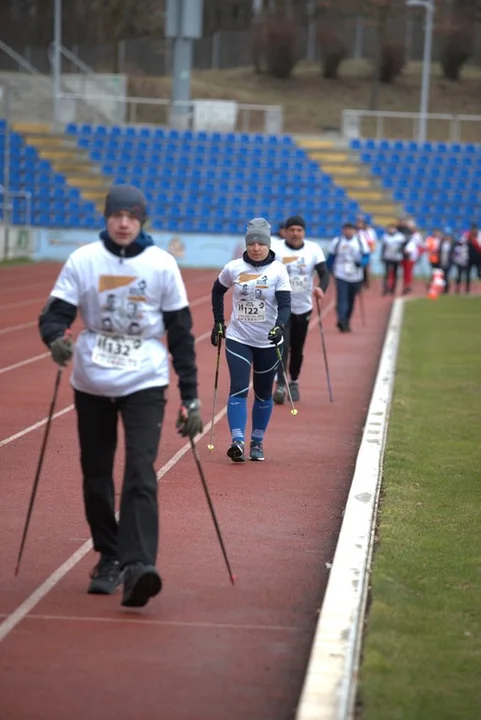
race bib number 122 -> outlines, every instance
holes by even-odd
[[[254,300],[252,301],[240,301],[237,305],[237,318],[242,322],[246,322],[250,323],[257,322],[266,322],[266,306],[264,300]]]

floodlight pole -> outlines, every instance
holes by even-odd
[[[429,107],[430,79],[431,67],[432,42],[434,19],[434,0],[407,0],[407,7],[423,7],[425,10],[426,19],[424,37],[424,44],[421,93],[420,108],[420,114],[418,134],[418,142],[425,142],[427,138],[427,118]]]
[[[166,30],[165,35],[173,41],[172,109],[171,124],[182,129],[188,127],[189,115],[189,107],[191,100],[191,73],[193,61],[194,40],[202,37],[203,0],[167,0]]]
[[[62,0],[54,0],[54,31],[53,54],[53,117],[54,125],[56,128],[60,120],[60,109],[61,77],[61,69],[62,25]]]

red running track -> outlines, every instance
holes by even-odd
[[[325,566],[332,559],[392,300],[380,298],[378,284],[365,295],[365,327],[357,314],[351,335],[339,335],[335,329],[330,290],[324,321],[335,403],[329,404],[318,328],[314,322],[308,337],[297,416],[291,416],[288,407],[276,407],[265,441],[266,462],[233,465],[224,454],[230,440],[224,414],[228,388],[227,369],[222,359],[213,452],[207,451],[208,433],[199,442],[198,447],[237,583],[231,587],[191,452],[174,428],[179,399],[175,380],[172,385],[157,465],[160,471],[161,541],[158,566],[165,582],[163,592],[140,611],[126,611],[120,607],[120,597],[87,596],[88,573],[97,560],[87,543],[89,536],[81,502],[81,483],[71,389],[65,376],[61,389],[32,520],[19,576],[13,574],[37,461],[56,371],[37,335],[36,320],[60,266],[44,264],[1,270],[0,305],[0,717],[10,720],[116,720],[120,717],[136,720],[286,720],[293,717],[300,693],[328,573]],[[195,323],[201,399],[206,423],[211,417],[215,351],[210,344],[210,290],[217,271],[184,271]],[[117,481],[122,470],[119,456]]]

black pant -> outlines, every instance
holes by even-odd
[[[303,360],[303,350],[307,335],[311,315],[310,311],[302,314],[291,314],[289,320],[284,329],[284,336],[283,359],[284,367],[289,373],[291,381],[297,381],[299,376]]]
[[[456,265],[456,277],[455,281],[456,285],[456,293],[460,292],[461,285],[464,279],[465,285],[465,292],[468,293],[470,292],[470,268],[466,265],[467,266]]]
[[[165,405],[164,388],[156,387],[140,391],[124,397],[113,399],[75,391],[75,400],[83,477],[83,492],[86,516],[91,532],[95,551],[119,559],[122,567],[130,563],[139,561],[148,564],[155,564],[158,547],[158,512],[156,471],[154,465],[158,450]],[[114,459],[117,443],[117,425],[119,412],[124,426],[125,438],[125,466],[120,505],[120,520],[116,522],[113,474]]]
[[[399,261],[394,261],[388,260],[384,262],[385,266],[385,274],[384,279],[383,294],[389,293],[394,294],[396,289],[398,275]]]
[[[443,269],[445,284],[443,292],[444,294],[448,294],[450,289],[450,278],[452,266],[451,264],[447,264],[449,265],[441,266],[440,264],[440,269]]]

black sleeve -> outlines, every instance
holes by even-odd
[[[318,275],[319,279],[319,286],[324,292],[327,290],[329,283],[329,273],[326,262],[322,261],[315,266],[315,269]]]
[[[61,299],[53,297],[50,297],[46,305],[40,314],[38,322],[39,330],[42,340],[48,347],[56,339],[63,336],[68,328],[69,329],[75,320],[77,312],[76,306]]]
[[[224,313],[224,296],[228,289],[217,279],[215,280],[212,290],[212,308],[214,320],[214,324],[220,323],[225,324]]]
[[[179,310],[163,312],[164,325],[166,332],[168,349],[171,355],[174,369],[178,377],[178,386],[182,401],[187,402],[197,398],[197,371],[194,338],[192,331],[192,319],[189,306]]]
[[[280,325],[284,327],[289,320],[291,312],[291,292],[287,290],[279,290],[275,292],[276,299],[278,308],[278,312],[276,321],[276,325]]]

